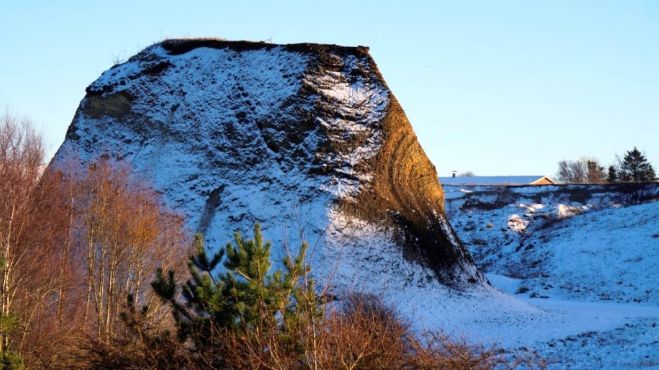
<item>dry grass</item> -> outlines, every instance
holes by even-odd
[[[276,323],[258,325],[251,329],[233,329],[213,330],[208,340],[209,346],[202,348],[191,348],[188,343],[181,343],[168,334],[150,335],[147,330],[109,345],[98,342],[89,342],[85,362],[80,368],[111,369],[350,369],[514,369],[544,369],[546,364],[540,359],[527,356],[511,357],[495,346],[474,345],[462,340],[456,340],[441,333],[433,332],[417,335],[410,330],[408,324],[378,298],[371,295],[350,295],[332,308],[316,321],[307,320],[294,332],[283,333]]]

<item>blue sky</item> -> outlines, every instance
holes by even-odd
[[[312,42],[371,46],[371,52],[388,83],[405,110],[425,150],[443,177],[453,170],[470,170],[480,175],[554,174],[557,161],[589,155],[606,164],[635,145],[645,152],[656,168],[659,164],[659,1],[344,1],[98,1],[57,1],[1,0],[0,5],[0,109],[6,107],[16,115],[30,117],[44,133],[51,155],[60,144],[86,87],[118,59],[125,59],[151,43],[170,37],[215,36],[231,39],[270,40],[277,43]]]

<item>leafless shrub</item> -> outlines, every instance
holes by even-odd
[[[402,368],[406,367],[408,349],[413,341],[413,336],[405,322],[401,320],[395,311],[383,303],[380,299],[373,295],[355,294],[349,294],[338,308],[329,312],[323,327],[321,359],[324,368],[357,369],[369,369]]]
[[[513,369],[517,368],[532,369],[545,369],[545,363],[537,356],[505,354],[499,347],[469,344],[466,340],[457,340],[439,332],[426,332],[420,336],[411,331],[408,324],[398,316],[396,312],[376,296],[367,294],[349,294],[338,305],[328,311],[322,322],[313,334],[308,326],[291,337],[282,336],[271,328],[258,328],[252,331],[231,331],[221,334],[226,343],[221,355],[227,368],[242,369],[454,369]],[[310,341],[314,333],[316,340],[315,345]]]
[[[161,207],[157,195],[145,185],[129,179],[127,170],[100,163],[79,177],[63,171],[67,164],[58,169],[45,167],[43,141],[27,120],[20,121],[7,113],[0,117],[0,263],[0,322],[0,353],[11,352],[23,357],[27,366],[37,368],[72,367],[75,363],[76,349],[85,336],[92,335],[98,340],[122,334],[117,331],[121,305],[128,293],[132,293],[140,303],[148,302],[151,295],[149,284],[156,267],[178,268],[186,252],[182,245],[187,245],[181,219]],[[170,317],[155,300],[147,316],[154,324]]]
[[[575,161],[563,160],[558,163],[557,177],[561,182],[578,184],[585,183],[597,184],[607,182],[606,177],[605,170],[596,159],[585,157]]]
[[[83,321],[95,329],[97,337],[107,340],[114,335],[119,324],[120,309],[128,294],[132,294],[139,303],[148,303],[152,309],[159,307],[159,301],[153,299],[149,285],[156,268],[170,269],[181,265],[177,262],[184,258],[185,250],[182,246],[186,236],[182,233],[182,220],[162,209],[156,193],[147,186],[131,180],[127,169],[102,160],[89,167],[85,177],[81,180],[81,197],[77,214],[79,218],[75,258],[82,263],[86,288]]]

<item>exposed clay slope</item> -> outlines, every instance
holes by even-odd
[[[447,284],[478,283],[484,281],[444,217],[442,192],[434,168],[420,146],[402,109],[390,91],[365,47],[307,44],[283,45],[205,40],[169,40],[149,47],[126,62],[111,68],[89,87],[54,162],[60,163],[70,156],[90,162],[103,155],[130,162],[135,171],[153,182],[170,205],[188,215],[190,227],[205,233],[211,243],[224,243],[235,228],[247,229],[252,222],[263,222],[266,234],[276,244],[294,243],[302,237],[316,246],[314,256],[320,271],[336,277],[339,286],[364,273],[375,288],[382,280],[421,284],[432,276]]]
[[[356,202],[350,202],[343,205],[358,217],[368,219],[378,219],[385,215],[406,233],[404,252],[408,258],[425,261],[436,267],[441,271],[451,271],[450,266],[460,261],[471,260],[469,255],[463,251],[449,224],[444,219],[444,194],[437,180],[436,170],[423,151],[402,108],[392,95],[386,115],[383,120],[383,143],[378,154],[370,163],[374,172],[374,181],[359,194]]]

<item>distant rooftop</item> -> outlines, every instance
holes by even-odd
[[[542,175],[538,175],[536,176],[468,176],[446,177],[440,177],[441,184],[446,185],[528,185],[546,177]]]

